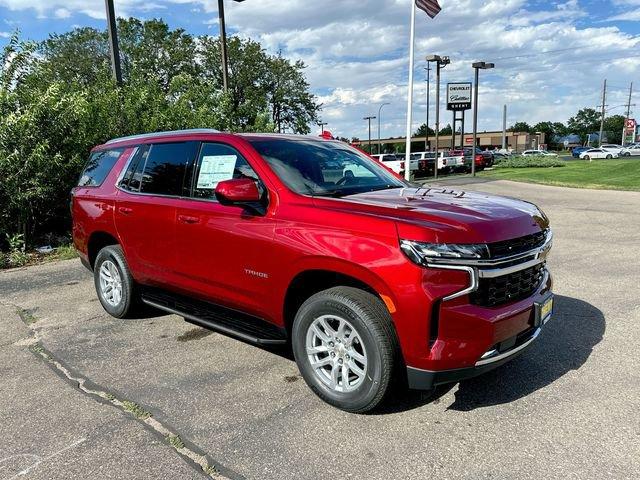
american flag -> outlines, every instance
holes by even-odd
[[[441,7],[439,5],[437,0],[414,0],[417,7],[426,12],[429,17],[433,18],[441,11]]]

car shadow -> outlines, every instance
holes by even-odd
[[[580,369],[586,362],[595,346],[602,340],[605,330],[605,319],[603,313],[596,307],[580,299],[556,295],[554,301],[554,316],[546,325],[537,341],[521,355],[510,362],[485,374],[459,383],[453,403],[447,407],[451,410],[468,411],[478,408],[512,402],[545,387],[569,372]],[[420,407],[429,403],[438,403],[443,396],[456,385],[451,384],[438,387],[433,392],[397,392],[378,413],[394,413]]]

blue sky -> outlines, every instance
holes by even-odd
[[[610,113],[622,113],[630,81],[637,80],[636,88],[640,91],[640,0],[564,1],[557,2],[514,0],[441,0],[442,13],[432,21],[418,10],[415,72],[416,78],[414,109],[415,128],[425,120],[424,56],[433,53],[451,56],[452,64],[443,70],[443,81],[470,81],[472,77],[471,62],[477,60],[494,61],[496,69],[482,73],[480,93],[479,130],[500,129],[502,105],[508,104],[508,122],[565,121],[581,107],[595,107],[601,100],[602,80],[607,77]],[[377,114],[379,105],[388,102],[382,113],[382,135],[403,135],[405,122],[408,68],[408,20],[410,0],[326,0],[322,2],[303,0],[247,0],[242,3],[226,0],[228,31],[260,41],[267,50],[274,52],[280,49],[291,59],[304,59],[312,88],[324,105],[322,118],[335,135],[366,137],[366,125],[362,117]],[[61,33],[78,26],[105,27],[104,0],[0,0],[0,46],[12,31],[19,28],[22,38],[42,40],[52,33]],[[115,0],[118,16],[161,17],[173,27],[180,27],[194,34],[217,35],[217,0]],[[441,109],[443,125],[449,121],[450,113]],[[431,85],[432,105],[436,88]]]

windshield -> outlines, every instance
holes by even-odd
[[[392,188],[401,188],[407,185],[375,161],[342,142],[306,139],[285,139],[281,138],[265,139],[248,139],[252,145],[287,186],[297,193],[316,196],[341,196]]]

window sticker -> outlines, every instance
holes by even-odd
[[[213,189],[221,181],[228,180],[233,178],[237,157],[236,155],[214,155],[210,156],[203,156],[197,182],[197,189]]]

